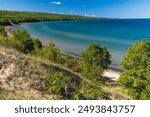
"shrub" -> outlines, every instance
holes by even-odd
[[[82,94],[88,99],[96,100],[101,99],[101,100],[104,99],[108,99],[108,98],[107,94],[102,91],[101,88],[97,82],[92,82],[90,83],[84,82],[83,81],[82,86],[80,90],[81,95]]]
[[[125,72],[123,73],[118,81],[122,86],[128,93],[133,99],[150,99],[150,94],[149,96],[150,90],[150,43],[146,40],[144,40],[140,42],[136,41],[133,45],[133,46],[129,48],[121,63],[121,67],[125,69]]]
[[[48,42],[42,50],[41,54],[41,58],[42,57],[49,60],[59,63],[61,62],[61,54],[60,50],[56,47],[54,43],[50,42],[49,43]]]
[[[13,38],[15,42],[16,43],[17,43],[21,44],[23,48],[23,52],[27,54],[28,53],[34,50],[34,43],[31,37],[30,38],[30,34],[25,30],[17,30],[13,32]]]
[[[42,49],[42,42],[38,39],[34,39],[33,37],[34,49],[34,50],[38,49]]]
[[[82,74],[88,78],[93,79],[94,77],[96,78],[100,76],[101,76],[102,73],[104,69],[107,69],[109,64],[111,64],[111,60],[110,59],[111,57],[106,47],[104,46],[98,45],[95,43],[91,43],[87,49],[86,51],[81,54],[82,64]]]

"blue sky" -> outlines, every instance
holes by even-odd
[[[120,18],[150,18],[150,0],[0,0],[0,9],[3,10],[12,10],[29,11],[33,11],[48,12],[66,14],[80,15],[97,17],[101,17]]]

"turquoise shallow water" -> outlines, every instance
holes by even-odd
[[[112,65],[118,66],[125,53],[129,47],[133,44],[135,40],[141,40],[144,38],[150,39],[150,20],[148,19],[131,19],[125,20],[121,19],[123,20],[90,20],[70,21],[51,21],[45,22],[27,23],[18,25],[13,28],[13,30],[16,29],[27,29],[32,36],[38,38],[40,38],[43,43],[45,43],[50,40],[55,42],[57,46],[61,48],[62,51],[78,54],[85,50],[90,42],[94,42],[107,46],[112,56]]]

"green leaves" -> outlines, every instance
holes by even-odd
[[[19,43],[23,46],[23,51],[24,53],[28,53],[34,50],[34,44],[32,38],[31,38],[29,33],[25,30],[17,30],[13,32],[13,37],[14,41],[15,41]]]
[[[150,44],[145,38],[144,40],[140,42],[136,41],[133,45],[133,46],[129,48],[122,61],[120,64],[120,65],[123,69],[130,70],[130,69],[145,68],[147,67],[148,63],[150,63]]]
[[[124,88],[133,99],[150,99],[150,64],[150,44],[145,38],[144,40],[140,42],[136,41],[133,45],[133,46],[129,48],[126,54],[121,63],[121,67],[125,69],[125,72],[123,73],[118,81]]]
[[[82,74],[88,79],[90,83],[87,83],[83,82],[80,90],[80,94],[82,94],[90,99],[107,99],[107,95],[102,91],[100,85],[104,83],[105,81],[103,77],[101,76],[104,70],[107,69],[109,64],[111,64],[111,59],[110,61],[111,56],[108,51],[106,47],[104,46],[98,45],[95,43],[91,43],[87,49],[86,51],[81,54],[82,64]]]
[[[111,59],[111,56],[108,51],[106,47],[104,46],[97,45],[96,43],[91,43],[87,49],[85,53],[84,51],[82,54],[82,59],[84,62],[85,63],[88,65],[99,66],[104,69],[107,69],[108,65],[111,64],[110,57]]]
[[[84,95],[86,98],[87,96],[87,99],[97,100],[100,99],[108,99],[107,94],[104,93],[101,88],[98,84],[97,82],[85,83],[87,82],[82,82],[82,86],[80,90],[80,93]]]
[[[108,51],[106,47],[104,46],[97,45],[96,43],[91,43],[85,52],[83,52],[81,56],[82,62],[82,74],[87,77],[91,79],[91,80],[95,78],[97,79],[100,78],[102,73],[104,69],[107,69],[109,64],[111,64],[111,59],[110,61],[111,56]]]
[[[67,86],[67,82],[63,79],[65,79],[63,74],[59,72],[57,74],[57,72],[53,74],[52,75],[45,79],[46,87],[47,92],[61,95],[63,94],[63,90],[65,89],[65,86]]]
[[[59,63],[61,62],[61,53],[59,49],[60,48],[57,48],[55,44],[52,42],[50,42],[46,44],[44,48],[43,48],[41,52],[41,56],[46,59]]]

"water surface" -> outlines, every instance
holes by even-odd
[[[124,19],[120,20],[94,20],[62,21],[49,21],[45,22],[27,23],[15,26],[14,29],[27,29],[32,36],[38,38],[40,38],[43,43],[45,43],[49,41],[54,41],[59,48],[61,48],[62,51],[67,52],[78,54],[85,50],[90,42],[94,42],[107,46],[112,56],[112,65],[118,66],[125,53],[129,47],[133,44],[135,40],[139,40],[140,42],[143,38],[147,38],[150,39],[150,20],[148,19],[130,19],[122,20]]]

